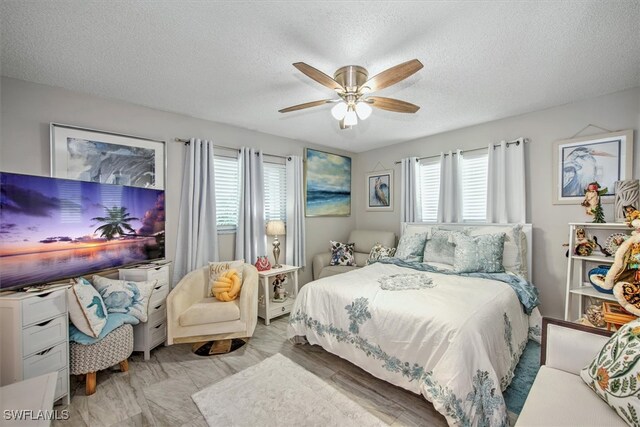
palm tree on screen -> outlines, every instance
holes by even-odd
[[[113,239],[119,235],[123,235],[127,232],[136,235],[135,231],[129,223],[133,221],[139,220],[139,218],[131,217],[126,207],[116,207],[106,208],[106,212],[107,216],[103,217],[98,217],[92,218],[92,221],[98,221],[104,223],[94,231],[100,231],[102,236],[109,240]]]

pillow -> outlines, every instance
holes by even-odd
[[[452,240],[455,245],[453,271],[460,273],[478,272],[491,273],[500,273],[505,271],[502,263],[505,233],[489,234],[473,237],[460,232],[452,233]]]
[[[107,310],[102,298],[96,289],[84,278],[80,277],[72,281],[72,285],[67,294],[69,310],[69,316],[73,324],[79,330],[86,335],[95,338],[99,336],[107,322]]]
[[[214,283],[219,276],[228,270],[235,269],[242,284],[243,277],[244,259],[239,260],[218,262],[209,262],[209,288],[212,288]]]
[[[331,247],[331,257],[330,266],[356,266],[355,258],[354,255],[355,243],[343,243],[335,241],[330,241]]]
[[[393,257],[396,251],[396,248],[392,248],[386,247],[381,244],[378,241],[372,248],[370,252],[369,257],[367,260],[366,265],[369,265],[380,259],[386,258]]]
[[[422,260],[425,244],[427,237],[427,232],[423,233],[420,233],[408,235],[409,234],[403,234],[399,241],[395,256],[398,259],[410,262],[422,262]]]
[[[211,282],[211,294],[220,301],[227,302],[235,300],[238,296],[242,285],[238,272],[234,269],[229,269],[219,275],[215,281]]]
[[[622,326],[608,341],[589,365],[581,370],[580,375],[587,385],[601,398],[607,403],[630,425],[638,425],[637,415],[640,411],[640,401],[637,396],[640,386],[640,365],[638,361],[640,357],[640,318]]]
[[[94,275],[92,279],[94,285],[102,297],[108,313],[123,313],[132,315],[142,322],[146,322],[148,317],[147,312],[150,297],[158,280],[140,282],[136,282],[125,280],[116,280]]]
[[[454,262],[454,253],[455,245],[451,242],[451,237],[454,231],[437,229],[438,228],[432,228],[430,232],[427,236],[427,240],[424,249],[423,258],[423,262],[431,262],[448,264],[452,265]]]
[[[527,260],[527,249],[526,236],[522,229],[522,224],[517,224],[513,226],[493,226],[489,227],[483,226],[475,227],[471,227],[468,234],[472,236],[476,236],[489,234],[493,234],[501,232],[505,233],[505,240],[503,252],[503,258],[502,262],[505,269],[518,275],[525,279],[528,277]]]

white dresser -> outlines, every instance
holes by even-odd
[[[140,351],[144,352],[144,360],[148,360],[152,349],[165,342],[167,333],[166,308],[166,299],[170,289],[170,263],[161,265],[147,264],[119,270],[119,277],[121,280],[140,281],[145,281],[158,280],[151,296],[148,308],[148,321],[134,326],[134,351]]]
[[[68,286],[30,293],[16,292],[0,296],[0,385],[3,386],[53,372],[58,373],[54,396],[55,401],[64,398],[64,403],[69,405],[69,370],[68,313],[66,293]]]

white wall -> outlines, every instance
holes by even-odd
[[[49,122],[55,122],[140,136],[167,141],[167,177],[166,200],[167,222],[167,259],[174,259],[183,164],[185,148],[183,144],[172,142],[176,138],[200,137],[213,140],[217,144],[234,147],[248,146],[260,149],[267,153],[281,155],[303,155],[304,147],[321,148],[310,144],[223,124],[162,111],[49,86],[3,77],[1,81],[1,119],[3,124],[0,135],[0,171],[50,176]],[[311,259],[314,254],[329,250],[329,239],[344,240],[356,223],[353,213],[351,217],[337,218],[306,218],[306,242],[307,266],[300,276],[301,284],[311,280]],[[233,259],[235,234],[220,235],[220,256],[222,260]],[[282,250],[280,261],[284,261],[284,238]],[[267,252],[273,258],[270,243]],[[340,154],[351,155],[350,153],[331,150]]]
[[[554,141],[571,137],[588,124],[594,124],[611,130],[635,129],[635,141],[634,178],[640,176],[640,147],[638,143],[638,130],[640,126],[640,87],[596,98],[435,135],[359,154],[356,158],[354,168],[355,207],[357,228],[388,230],[399,234],[400,198],[394,197],[394,212],[369,212],[365,210],[365,173],[374,169],[379,161],[385,168],[392,168],[395,172],[394,188],[398,197],[400,189],[400,167],[393,162],[407,156],[426,156],[458,148],[466,149],[486,146],[491,143],[523,137],[529,137],[530,141],[526,148],[528,222],[533,223],[533,281],[540,290],[543,314],[558,317],[563,315],[564,292],[566,280],[566,263],[564,243],[568,241],[568,222],[589,221],[579,205],[552,205],[552,145]],[[606,219],[613,221],[611,205],[605,205]],[[583,135],[603,132],[590,128]]]

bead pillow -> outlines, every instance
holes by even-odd
[[[418,233],[414,234],[404,234],[400,239],[395,255],[398,259],[410,262],[422,262],[424,249],[427,238],[427,233]]]
[[[227,302],[232,301],[238,297],[242,284],[238,272],[234,269],[229,269],[219,275],[215,281],[211,282],[211,294],[220,301]]]
[[[640,318],[621,327],[608,341],[589,365],[581,370],[580,376],[591,389],[620,415],[627,424],[634,426],[639,424],[637,415],[640,411],[640,401],[637,396],[640,391],[640,335]]]
[[[343,243],[335,241],[330,241],[331,247],[331,255],[330,266],[356,266],[355,257],[354,255],[355,243]]]
[[[69,316],[74,326],[80,331],[86,335],[95,338],[99,336],[107,322],[107,309],[101,296],[91,284],[92,283],[81,277],[73,280],[71,288],[68,290],[67,295],[69,310]]]
[[[392,248],[386,247],[381,244],[378,241],[372,248],[370,252],[369,257],[367,260],[366,265],[368,265],[377,261],[380,259],[386,258],[393,257],[396,251],[396,248]]]
[[[427,240],[424,249],[423,258],[423,262],[432,262],[453,265],[454,263],[454,255],[455,245],[451,242],[451,237],[454,231],[438,229],[434,227],[427,234]]]
[[[136,282],[125,280],[116,280],[94,275],[92,278],[93,285],[100,293],[107,309],[107,313],[120,313],[129,314],[135,317],[142,322],[146,322],[148,317],[148,306],[151,295],[158,281],[156,280],[140,282]]]
[[[452,241],[455,245],[454,256],[453,271],[460,273],[478,272],[489,273],[500,273],[505,271],[502,263],[505,233],[489,234],[472,237],[460,232],[452,233]]]

